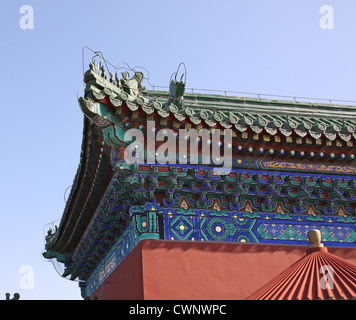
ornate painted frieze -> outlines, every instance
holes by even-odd
[[[339,174],[356,175],[356,167],[353,166],[335,165],[315,164],[311,163],[305,164],[307,163],[297,163],[282,161],[272,161],[260,160],[256,162],[261,168],[266,169],[282,170],[297,171],[318,172],[328,174]]]
[[[356,177],[351,174],[343,175],[335,173],[354,171],[352,167],[333,166],[330,170],[334,170],[335,174],[331,175],[328,166],[319,166],[320,171],[309,166],[297,166],[305,171],[288,170],[288,171],[261,170],[261,161],[250,161],[233,168],[230,173],[221,175],[210,167],[187,165],[162,165],[158,164],[128,165],[119,158],[117,153],[112,154],[114,168],[118,173],[118,178],[122,189],[125,185],[126,190],[130,190],[135,203],[155,200],[168,207],[177,207],[186,206],[190,208],[211,208],[217,205],[220,209],[237,210],[249,210],[248,205],[254,211],[274,212],[281,211],[293,213],[309,213],[351,215],[355,215],[356,193]],[[279,168],[278,163],[272,162]]]
[[[142,239],[154,239],[184,241],[214,241],[234,243],[286,244],[293,245],[308,245],[308,232],[312,229],[317,229],[321,231],[322,241],[326,246],[356,247],[356,221],[354,217],[307,215],[298,215],[279,213],[247,212],[236,211],[174,208],[161,207],[159,203],[149,202],[141,206],[134,205],[130,209],[130,223],[118,240],[113,245],[104,258],[98,265],[85,282],[85,293],[88,297],[101,285],[110,274],[137,245]]]
[[[233,169],[229,175],[219,175],[208,168],[185,165],[168,166],[156,164],[128,164],[120,160],[120,150],[114,149],[112,156],[112,163],[115,173],[88,227],[70,261],[66,262],[67,273],[71,273],[72,278],[86,279],[117,239],[121,237],[129,224],[135,222],[136,233],[151,238],[163,237],[167,240],[191,240],[202,239],[206,241],[261,242],[269,237],[270,233],[258,233],[256,229],[258,217],[267,220],[288,219],[299,223],[300,218],[318,221],[329,218],[335,223],[340,219],[346,219],[355,215],[356,207],[356,177],[351,175],[333,175],[304,172],[300,173],[293,171],[275,171],[243,169]],[[146,203],[156,203],[167,209],[159,213],[153,211],[148,215],[141,215],[146,209]],[[160,218],[161,228],[153,224],[156,215]],[[283,240],[285,230],[281,230],[281,234],[275,240]],[[275,228],[269,229],[266,222],[265,230],[280,230]],[[214,232],[220,228],[222,233]],[[260,212],[267,216],[261,216]]]
[[[352,247],[356,245],[356,227],[354,218],[330,217],[315,215],[299,215],[275,213],[224,211],[219,212],[211,210],[189,210],[181,209],[162,208],[159,212],[163,217],[164,225],[164,232],[165,240],[213,241],[241,242],[252,243],[263,243],[296,244],[307,245],[308,243],[307,233],[310,229],[320,229],[322,234],[322,240],[325,245],[330,246],[350,246]]]

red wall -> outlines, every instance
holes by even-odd
[[[102,300],[142,300],[144,296],[143,295],[142,260],[141,242],[135,248],[109,276],[105,281],[91,296],[92,300],[95,296]]]
[[[132,299],[161,300],[219,300],[244,299],[292,264],[304,256],[307,248],[303,246],[294,246],[247,244],[171,241],[151,240],[143,240],[139,244],[112,273],[102,285],[93,293],[92,298],[96,296],[100,299],[119,299],[128,300]],[[328,248],[329,252],[356,264],[356,250],[344,248]]]

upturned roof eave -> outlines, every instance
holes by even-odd
[[[95,197],[95,193],[88,190],[90,180],[93,186],[96,178],[95,186],[97,195],[104,193],[113,173],[108,160],[101,166],[100,173],[94,176],[91,169],[90,163],[99,157],[97,146],[93,146],[94,140],[90,132],[90,120],[84,117],[83,137],[79,164],[67,202],[63,212],[56,236],[51,243],[46,246],[46,250],[61,253],[68,253],[73,251],[80,241],[81,237],[90,221],[91,217],[90,212],[85,212],[83,208],[87,207],[89,211],[93,214],[97,205],[100,201],[100,197]],[[83,210],[79,216],[78,212],[79,208]],[[101,162],[105,162],[105,159],[101,158]],[[75,216],[78,215],[78,220]]]

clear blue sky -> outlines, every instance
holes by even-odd
[[[22,299],[81,299],[77,283],[61,278],[50,263],[40,258],[44,245],[43,227],[48,223],[61,218],[65,204],[64,191],[72,184],[79,162],[84,117],[77,106],[77,93],[82,85],[82,45],[102,52],[114,65],[123,60],[132,66],[143,66],[149,71],[151,84],[167,86],[171,75],[182,60],[187,68],[187,87],[349,100],[356,100],[356,2],[349,0],[248,0],[243,1],[235,0],[189,0],[173,1],[169,0],[91,1],[12,0],[2,2],[0,13],[1,51],[1,102],[0,213],[1,217],[0,228],[1,261],[0,268],[0,300],[5,298],[5,292],[19,292]],[[19,12],[21,5],[32,5],[34,12],[34,30],[21,30],[19,22],[23,15]],[[322,29],[319,22],[323,15],[319,11],[322,5],[331,5],[334,11],[334,29]],[[33,271],[33,289],[22,289],[20,284],[25,274],[20,273],[22,266],[30,266]],[[87,50],[85,68],[90,58]]]

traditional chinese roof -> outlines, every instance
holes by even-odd
[[[103,101],[112,106],[113,110],[125,104],[129,110],[138,112],[142,115],[152,115],[172,121],[176,120],[183,123],[189,123],[193,126],[199,126],[217,128],[231,128],[240,132],[250,131],[257,134],[264,133],[273,136],[280,134],[286,138],[292,135],[303,138],[324,139],[331,141],[338,139],[347,142],[356,138],[356,106],[317,103],[236,97],[220,95],[189,93],[184,91],[185,83],[173,81],[169,92],[143,90],[140,82],[134,86],[129,83],[136,79],[142,80],[143,76],[137,72],[132,79],[118,79],[112,73],[110,78],[94,63],[85,75],[87,96],[96,101]]]
[[[249,300],[305,300],[356,299],[356,265],[349,262],[328,252],[327,248],[320,244],[320,230],[314,230],[309,232],[309,237],[312,238],[311,243],[306,253],[306,255],[247,298]],[[313,243],[315,237],[319,238]]]
[[[148,90],[142,86],[143,74],[137,71],[130,79],[128,73],[123,73],[121,78],[111,73],[107,75],[105,68],[98,66],[94,60],[83,78],[86,84],[84,97],[79,98],[79,103],[84,115],[83,139],[78,170],[59,226],[55,233],[48,233],[45,256],[65,262],[68,268],[65,274],[85,280],[132,220],[129,209],[136,205],[143,206],[147,203],[160,203],[167,208],[183,208],[189,210],[217,210],[218,214],[224,210],[239,211],[243,216],[246,211],[251,218],[262,216],[257,212],[267,212],[280,215],[282,219],[301,219],[297,214],[308,214],[309,221],[322,221],[326,223],[346,223],[348,229],[338,238],[330,240],[351,243],[355,237],[354,223],[356,192],[356,173],[354,149],[356,137],[356,108],[352,106],[249,98],[207,94],[185,93],[185,82],[172,80],[169,92]],[[163,166],[156,163],[152,164],[128,165],[123,161],[122,151],[128,144],[122,137],[128,129],[137,128],[146,134],[147,120],[154,120],[159,128],[186,129],[190,128],[215,130],[232,129],[233,170],[227,176],[211,172],[211,166]],[[275,232],[263,231],[268,239],[278,239]],[[279,239],[285,239],[283,229]],[[331,218],[326,215],[337,215]]]
[[[276,100],[260,99],[191,93],[184,93],[184,106],[178,107],[174,105],[164,107],[160,102],[168,100],[168,92],[159,92],[147,91],[147,98],[145,103],[141,105],[139,103],[127,104],[132,111],[141,110],[147,114],[157,113],[160,117],[175,120],[196,126],[200,125],[204,127],[233,129],[241,132],[250,131],[258,134],[263,133],[273,136],[280,134],[286,138],[292,135],[303,138],[308,137],[316,139],[324,138],[329,141],[333,141],[338,138],[346,142],[356,138],[356,110],[354,106],[322,104]],[[103,96],[109,98],[110,102],[115,101],[103,91]]]

